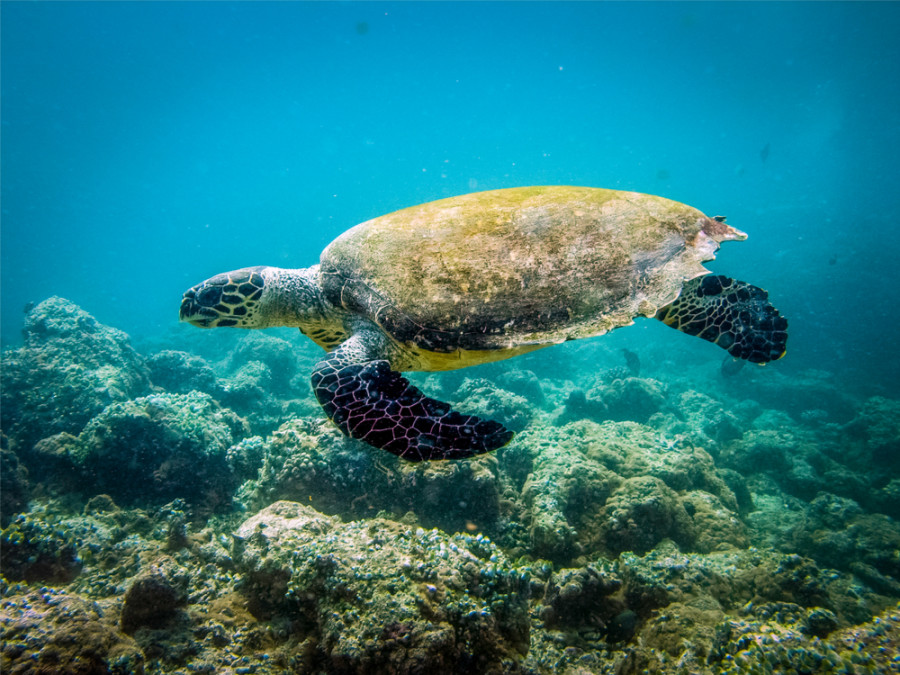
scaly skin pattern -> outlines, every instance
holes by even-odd
[[[720,275],[711,275],[686,282],[678,300],[658,311],[657,318],[671,327],[714,343],[725,349],[733,356],[754,363],[761,364],[781,358],[785,354],[787,337],[787,321],[768,301],[768,293],[761,288]]]
[[[184,293],[180,310],[180,319],[191,323],[199,327],[255,327],[260,325],[258,306],[265,284],[262,267],[251,267],[220,274],[193,287]]]
[[[374,328],[358,328],[354,335],[317,364],[312,376],[313,391],[326,414],[344,434],[390,452],[410,461],[465,458],[494,450],[508,443],[514,434],[498,423],[453,411],[449,405],[426,396],[392,368],[387,360],[372,357],[384,351],[384,336]]]

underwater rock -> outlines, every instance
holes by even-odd
[[[728,445],[721,454],[719,463],[744,475],[760,472],[766,472],[774,476],[783,475],[791,468],[789,457],[799,451],[800,441],[791,431],[783,429],[748,430],[744,433],[740,441],[736,441]]]
[[[576,421],[588,418],[595,418],[600,419],[605,414],[606,410],[605,404],[599,401],[593,400],[588,400],[587,395],[584,390],[575,387],[567,396],[562,413],[556,418],[556,424],[561,426],[573,421]]]
[[[257,479],[261,468],[265,460],[268,449],[266,442],[261,436],[252,436],[243,439],[228,448],[226,452],[226,461],[236,479],[240,481],[249,481]]]
[[[702,658],[714,654],[719,661],[725,654],[716,647],[722,638],[723,621],[734,621],[737,615],[754,624],[754,630],[764,630],[767,623],[773,631],[785,630],[777,624],[793,625],[797,633],[806,633],[813,628],[821,631],[844,627],[857,617],[841,616],[848,595],[854,595],[856,603],[860,603],[859,595],[831,570],[820,571],[811,560],[800,556],[750,550],[711,554],[681,554],[673,547],[661,546],[644,557],[626,553],[617,561],[615,569],[622,580],[625,603],[641,618],[641,636],[645,647],[661,649],[673,656],[691,653]],[[879,609],[877,600],[870,607]]]
[[[745,544],[744,529],[736,514],[738,505],[734,494],[719,474],[710,455],[683,439],[667,440],[651,428],[632,422],[608,422],[601,425],[582,420],[562,427],[534,427],[521,435],[515,443],[532,455],[533,469],[521,494],[531,513],[531,545],[533,554],[564,564],[576,555],[601,553],[615,555],[630,548],[646,552],[668,536],[691,550],[709,550]],[[633,481],[628,489],[621,489],[629,481]]]
[[[646,621],[639,634],[639,639],[643,645],[678,661],[683,664],[704,661],[710,646],[715,642],[717,626],[726,616],[717,603],[708,598],[699,598],[689,602],[673,602]],[[694,669],[685,672],[696,672]]]
[[[284,421],[300,416],[315,416],[322,419],[321,408],[312,395],[308,378],[304,376],[302,384],[296,386],[298,398],[285,399],[277,397],[276,392],[278,388],[275,383],[277,375],[268,364],[261,361],[250,361],[243,364],[229,376],[222,380],[222,389],[217,398],[222,404],[233,410],[246,419],[254,434],[263,436],[273,433]]]
[[[176,616],[177,610],[182,601],[177,590],[161,572],[155,572],[140,577],[134,581],[125,594],[120,622],[123,632],[131,634],[141,627],[162,628]]]
[[[843,629],[832,632],[823,639],[809,636],[809,616],[818,616],[818,611],[787,613],[780,622],[737,618],[725,620],[717,627],[717,638],[707,662],[714,664],[714,672],[721,675],[740,675],[744,673],[771,672],[796,673],[888,673],[896,670],[896,654],[900,653],[900,611],[896,607],[886,610],[866,624]],[[708,672],[698,669],[693,672]]]
[[[605,550],[617,554],[627,550],[642,554],[652,550],[662,539],[671,538],[681,546],[689,548],[693,545],[696,533],[690,517],[674,492],[660,480],[650,475],[627,479],[612,494],[599,514],[600,525],[597,536]]]
[[[695,446],[690,439],[683,436],[668,437],[646,426],[631,422],[618,422],[591,427],[585,448],[586,455],[624,477],[652,476],[658,478],[675,491],[702,490],[710,493],[716,497],[729,509],[736,510],[737,502],[734,495],[718,472],[714,460],[702,447]]]
[[[811,410],[824,411],[831,422],[844,423],[851,419],[858,403],[844,388],[835,384],[833,372],[809,369],[799,373],[781,371],[764,368],[745,368],[740,378],[732,378],[728,388],[734,397],[754,400],[766,408],[777,409],[795,419],[801,419],[805,412]]]
[[[523,397],[533,405],[538,406],[542,405],[545,401],[545,397],[541,381],[533,371],[529,370],[509,369],[497,376],[496,381],[498,386],[512,393]]]
[[[738,512],[744,516],[754,509],[753,497],[750,491],[746,480],[743,475],[734,470],[722,467],[717,467],[716,473],[719,475],[734,495],[736,500]]]
[[[732,469],[744,476],[764,474],[770,477],[787,493],[806,499],[812,499],[818,491],[828,488],[828,482],[819,470],[840,470],[839,466],[822,454],[806,431],[798,429],[792,422],[776,428],[761,428],[746,430],[740,439],[729,442],[720,450],[719,463],[724,467]],[[854,483],[851,479],[843,483],[849,487]],[[765,424],[773,424],[770,418]]]
[[[666,385],[656,380],[636,377],[628,377],[614,380],[597,392],[591,389],[588,393],[589,400],[593,398],[605,403],[607,410],[607,419],[614,421],[630,421],[642,423],[646,423],[653,414],[661,410],[666,403],[667,391]]]
[[[576,449],[552,444],[534,456],[534,469],[523,487],[522,495],[531,512],[530,548],[533,555],[562,563],[567,562],[583,550],[578,544],[579,532],[578,526],[601,506],[622,480],[601,465],[587,458]],[[533,444],[541,437],[536,434],[520,439],[523,443]]]
[[[263,365],[268,374],[268,382],[262,387],[267,391],[279,396],[290,396],[292,391],[291,381],[298,372],[300,365],[296,347],[286,340],[256,331],[251,331],[244,336],[230,355],[231,370],[239,370],[249,363],[254,362]]]
[[[269,366],[259,361],[251,361],[244,364],[234,373],[222,381],[222,391],[217,398],[223,405],[236,412],[247,420],[253,433],[259,435],[264,435],[273,432],[285,418],[285,403],[272,395],[272,372]]]
[[[86,312],[67,300],[53,296],[31,310],[25,319],[23,347],[5,351],[2,356],[3,386],[0,395],[0,417],[4,431],[9,436],[11,449],[24,459],[37,440],[60,432],[79,433],[87,422],[111,403],[130,399],[149,392],[148,373],[141,357],[131,346],[126,333],[101,324]],[[29,468],[41,468],[38,464]]]
[[[78,555],[76,540],[71,530],[57,523],[50,523],[32,514],[20,514],[0,532],[0,569],[5,578],[16,581],[22,580],[28,583],[43,582],[47,583],[64,584],[71,582],[81,571],[82,563]]]
[[[884,485],[878,488],[876,492],[872,493],[873,502],[877,510],[882,512],[890,516],[896,520],[900,520],[900,478],[893,478]]]
[[[278,501],[262,510],[242,524],[234,534],[232,557],[246,578],[244,589],[249,609],[258,619],[267,620],[274,614],[290,608],[293,603],[286,595],[291,575],[291,544],[328,535],[340,522],[309,507],[290,501]]]
[[[497,384],[482,378],[466,378],[453,395],[453,399],[457,406],[467,414],[475,415],[485,419],[493,419],[501,423],[509,429],[518,432],[525,428],[535,415],[534,407],[528,399],[501,388]]]
[[[193,392],[187,395],[159,394],[111,405],[92,419],[78,437],[60,438],[53,451],[55,455],[64,454],[82,475],[81,488],[84,492],[106,493],[122,504],[162,503],[180,496],[202,510],[214,510],[229,504],[236,482],[226,460],[226,450],[247,432],[244,421],[227,408],[223,408],[207,394]]]
[[[622,380],[631,377],[636,377],[637,375],[627,364],[612,367],[604,370],[592,378],[595,383],[606,385],[618,380]]]
[[[221,397],[222,389],[213,370],[203,358],[183,351],[171,350],[165,350],[148,357],[147,363],[150,379],[154,385],[170,393],[186,394],[192,391],[199,391],[207,393],[216,398]]]
[[[269,366],[260,361],[249,361],[240,366],[226,381],[226,394],[232,399],[243,398],[269,399],[272,388],[273,374]]]
[[[696,489],[681,496],[681,502],[691,519],[693,538],[691,549],[703,553],[736,548],[741,549],[749,545],[744,524],[732,509],[726,507],[715,495]]]
[[[5,527],[16,514],[26,509],[30,489],[27,471],[13,452],[3,447],[0,451],[0,527]]]
[[[804,633],[821,638],[825,637],[839,627],[839,622],[835,614],[829,610],[821,608],[815,608],[807,612],[803,627]]]
[[[564,410],[557,423],[562,424],[576,420],[588,418],[599,422],[604,420],[646,422],[664,407],[666,400],[666,386],[657,380],[647,379],[629,376],[627,369],[622,369],[621,376],[608,380],[602,375],[594,378],[595,384],[582,394],[577,390],[570,395]]]
[[[845,426],[846,432],[863,443],[851,452],[846,464],[859,471],[870,472],[875,475],[875,481],[882,483],[896,477],[900,467],[900,400],[890,399],[882,397],[872,397],[867,399],[854,419]]]
[[[13,595],[5,593],[0,613],[0,668],[9,675],[28,675],[40,673],[52,673],[56,675],[139,675],[144,674],[144,656],[133,639],[118,632],[110,613],[96,603],[60,590],[43,588]]]
[[[395,490],[385,490],[394,498],[384,503],[395,512],[407,512],[415,514],[417,521],[426,527],[436,527],[446,532],[468,531],[493,532],[500,517],[500,483],[498,475],[498,458],[492,454],[462,462],[429,462],[417,463],[397,462],[396,469],[400,482]]]
[[[500,517],[498,459],[493,455],[461,462],[433,462],[409,463],[389,455],[376,453],[366,445],[345,437],[328,422],[317,417],[295,419],[285,423],[265,441],[247,441],[229,450],[230,462],[239,461],[232,455],[242,448],[262,458],[257,476],[240,487],[239,499],[255,510],[278,500],[302,501],[324,513],[349,518],[370,516],[382,511],[398,514],[412,512],[419,522],[429,527],[436,526],[450,532],[475,529],[490,530]]]
[[[874,489],[886,481],[885,472],[874,463],[859,460],[858,443],[832,429],[811,430],[783,420],[777,428],[757,428],[747,430],[740,439],[732,441],[722,447],[718,459],[722,466],[735,470],[749,480],[758,482],[761,476],[765,476],[776,484],[781,492],[810,501],[820,492],[832,492],[855,500],[869,507],[880,505],[881,495]],[[776,423],[772,416],[767,416],[766,424]]]
[[[343,523],[297,503],[277,502],[246,521],[236,532],[235,559],[249,580],[246,592],[251,605],[281,604],[293,608],[312,639],[313,669],[331,672],[479,672],[500,671],[504,659],[525,654],[529,644],[528,577],[514,570],[496,546],[482,536],[446,535],[436,530],[427,531],[380,519]]]
[[[900,583],[900,526],[892,519],[882,514],[865,513],[857,503],[852,500],[823,492],[810,503],[804,520],[793,530],[790,542],[792,550],[815,559],[820,565],[847,570],[857,562],[872,567],[882,574],[891,576]]]
[[[675,405],[679,415],[684,418],[692,432],[699,435],[700,439],[707,439],[713,443],[702,443],[707,448],[742,437],[742,425],[738,416],[729,410],[724,409],[722,403],[703,393],[690,390],[680,394]]]
[[[576,627],[581,630],[593,627],[603,632],[625,610],[621,601],[611,597],[622,587],[622,582],[608,564],[604,565],[594,563],[581,568],[562,569],[553,574],[547,585],[542,601],[540,616],[546,628],[567,627]]]
[[[369,447],[345,437],[327,421],[318,417],[294,419],[284,423],[261,444],[254,440],[235,447],[231,452],[242,449],[262,457],[256,477],[240,487],[239,500],[255,511],[278,500],[302,501],[324,513],[353,517],[374,514],[396,500],[400,482],[395,469],[398,460],[392,457],[374,455]],[[377,464],[376,456],[385,464]],[[233,464],[238,458],[232,457]]]

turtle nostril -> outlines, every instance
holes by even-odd
[[[180,307],[179,316],[182,320],[194,314],[194,293],[190,291],[185,293]]]

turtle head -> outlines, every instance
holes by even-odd
[[[317,268],[293,270],[260,266],[241,269],[217,275],[191,288],[184,293],[180,308],[180,320],[203,328],[222,327],[261,328],[275,326],[301,326],[322,311],[314,272]]]

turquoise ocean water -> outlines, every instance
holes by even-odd
[[[898,672],[900,647],[900,228],[900,2],[24,2],[0,1],[0,335],[3,349],[0,412],[0,667],[4,672],[177,673],[549,673]],[[724,244],[710,270],[759,285],[789,321],[787,356],[765,367],[736,367],[719,348],[646,319],[597,339],[570,342],[504,362],[449,373],[409,375],[417,387],[467,413],[498,420],[517,434],[507,447],[470,461],[413,464],[339,435],[312,397],[308,378],[322,352],[294,329],[204,331],[177,321],[182,292],[217,273],[253,265],[306,268],[338,234],[353,225],[404,207],[470,192],[528,185],[579,185],[652,193],[691,205],[750,234],[748,241]]]
[[[897,313],[891,302],[900,250],[896,156],[900,155],[897,4],[887,3],[3,3],[2,158],[2,337],[7,344],[17,341],[23,304],[60,294],[135,336],[171,329],[183,288],[222,270],[256,264],[306,267],[332,238],[351,225],[404,206],[481,189],[537,184],[575,184],[653,192],[722,215],[752,237],[723,251],[715,270],[753,280],[777,296],[792,320],[791,359],[782,367],[817,367],[838,372],[848,386],[892,387],[900,378],[896,351]]]

